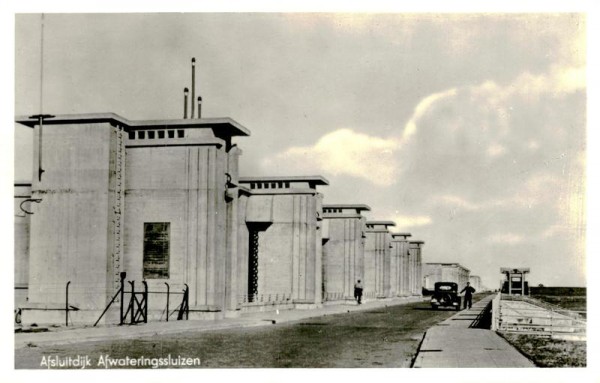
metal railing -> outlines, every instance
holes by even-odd
[[[493,309],[492,329],[498,331],[540,335],[541,336],[572,335],[585,338],[587,326],[587,322],[574,312],[548,304],[543,303],[528,297],[515,296],[502,294],[497,297],[497,302],[493,302],[494,310]]]

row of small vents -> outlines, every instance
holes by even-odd
[[[178,130],[133,130],[128,132],[128,137],[130,140],[141,139],[164,139],[185,138],[185,130],[180,129]]]

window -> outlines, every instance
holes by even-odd
[[[143,263],[143,277],[146,279],[158,279],[169,278],[169,267],[170,223],[144,223]]]

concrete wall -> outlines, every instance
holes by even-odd
[[[422,250],[421,248],[423,243],[419,241],[409,241],[409,291],[410,295],[422,295],[422,287],[423,283],[422,270]]]
[[[330,207],[326,205],[324,209],[324,227],[327,227],[327,239],[324,238],[323,253],[323,296],[327,300],[353,299],[354,284],[359,280],[364,281],[364,240],[363,236],[366,220],[355,207]]]
[[[227,203],[224,198],[228,158],[227,145],[177,146],[139,146],[140,141],[130,140],[127,144],[127,156],[125,233],[125,260],[122,268],[128,272],[128,279],[143,280],[143,230],[145,222],[170,222],[169,279],[148,279],[150,290],[165,289],[164,281],[176,289],[181,289],[187,283],[190,289],[190,306],[193,311],[235,309],[226,299],[225,292],[226,278],[231,283],[231,264],[227,251],[228,245],[236,236],[227,235],[238,225],[229,225],[233,212],[228,211],[238,200]],[[153,297],[155,302],[161,297]]]
[[[32,205],[29,274],[29,302],[23,306],[23,323],[49,323],[64,322],[65,293],[66,282],[70,280],[69,303],[80,310],[69,312],[73,323],[93,323],[120,287],[120,272],[127,272],[126,280],[136,282],[136,291],[142,291],[143,267],[144,223],[169,222],[169,249],[168,278],[148,278],[149,292],[149,311],[163,312],[166,301],[166,282],[170,284],[172,293],[181,293],[185,283],[190,287],[190,307],[193,312],[234,312],[237,308],[237,300],[238,158],[241,152],[231,141],[232,136],[249,135],[248,131],[231,119],[152,121],[131,122],[112,114],[97,115],[74,115],[53,117],[44,125],[41,160],[44,171],[41,181],[34,177],[30,195],[43,201]],[[40,132],[35,120],[23,118],[17,122],[34,128],[34,175],[38,174]],[[114,324],[119,304],[119,299],[104,318]],[[16,238],[25,237],[25,224],[16,224]],[[16,274],[21,281],[27,271],[17,262]],[[171,297],[171,309],[180,303],[182,295]],[[26,246],[20,241],[17,252],[25,252]]]
[[[122,134],[121,129],[106,123],[82,123],[45,126],[43,132],[42,167],[45,171],[41,182],[34,176],[32,184],[32,198],[40,198],[42,202],[32,206],[29,281],[29,308],[51,308],[64,307],[66,282],[71,280],[70,303],[83,310],[92,311],[92,316],[104,307],[114,290],[108,270],[113,258],[115,214],[114,210],[116,149],[118,136]],[[23,313],[23,323],[52,321],[39,310],[30,310]],[[39,126],[34,130],[34,174],[37,175]]]
[[[470,273],[469,270],[457,263],[425,263],[423,273],[425,277],[426,285],[425,287],[430,290],[433,290],[435,282],[453,282],[457,283],[460,290],[466,286],[466,282],[469,281],[469,277]]]
[[[246,212],[244,221],[248,229],[258,228],[258,300],[264,302],[280,299],[282,296],[289,297],[294,304],[321,304],[322,274],[321,222],[322,212],[322,197],[307,180],[287,179],[288,186],[279,183],[245,178],[240,184],[251,187],[250,194],[244,203]],[[248,234],[243,232],[238,246],[239,252],[238,263],[245,268],[249,261],[249,250],[243,242],[249,243],[245,238]],[[241,283],[238,289],[240,297],[248,294],[247,280],[249,271],[246,269],[237,274],[247,283]],[[257,183],[262,184],[259,189]]]
[[[395,225],[392,223],[375,223],[367,222],[367,228],[365,231],[365,251],[364,294],[366,298],[374,297],[383,298],[390,296],[390,266],[391,250],[390,246],[391,238],[391,234],[386,227]]]
[[[27,293],[29,273],[29,250],[30,228],[30,215],[21,210],[21,203],[23,203],[22,208],[30,212],[33,205],[37,204],[29,202],[23,202],[31,197],[31,184],[27,183],[16,183],[14,189],[14,289],[14,304],[16,309],[27,301]]]
[[[409,268],[408,270],[408,238],[411,234],[401,234],[393,233],[391,243],[392,247],[391,254],[392,259],[391,266],[391,284],[392,288],[391,293],[392,296],[409,296],[408,277]]]

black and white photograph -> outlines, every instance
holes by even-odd
[[[241,9],[100,11],[29,9],[10,13],[14,88],[6,85],[14,103],[5,106],[12,153],[4,181],[13,198],[13,221],[6,217],[5,240],[14,243],[5,263],[5,311],[14,325],[9,367],[17,374],[33,370],[124,370],[184,370],[189,378],[202,380],[201,370],[224,371],[278,371],[282,380],[293,371],[339,372],[350,381],[355,370],[363,381],[378,370],[397,380],[411,368],[422,374],[448,372],[448,381],[507,381],[526,373],[558,380],[567,371],[587,382],[595,353],[589,346],[588,308],[592,303],[589,241],[590,199],[588,49],[594,42],[588,31],[593,20],[585,9],[516,11],[379,10],[270,11]]]

